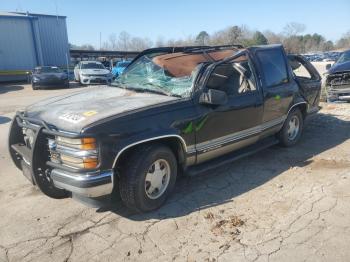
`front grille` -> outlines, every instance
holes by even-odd
[[[344,73],[340,73],[332,74],[327,77],[327,81],[328,85],[335,89],[339,89],[344,88],[350,86],[350,72],[346,72]]]
[[[90,74],[87,76],[94,77],[107,77],[107,74],[102,74],[104,75],[98,74]]]
[[[90,83],[106,83],[106,80],[102,79],[94,79],[90,80]]]

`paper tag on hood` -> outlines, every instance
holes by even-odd
[[[64,114],[60,116],[59,115],[59,119],[61,119],[71,123],[78,123],[84,120],[86,118],[78,114],[72,113],[66,113]]]

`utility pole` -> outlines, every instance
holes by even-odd
[[[99,38],[100,46],[99,50],[101,50],[101,31],[99,36],[100,40]]]

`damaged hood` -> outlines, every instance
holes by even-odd
[[[179,99],[174,97],[149,93],[140,93],[115,87],[110,87],[102,86],[100,87],[88,88],[88,90],[51,98],[41,101],[26,108],[25,113],[27,117],[43,120],[49,124],[56,126],[58,129],[73,132],[80,132],[84,127],[97,121],[108,117],[117,115],[122,113],[176,99]]]

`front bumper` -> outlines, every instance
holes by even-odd
[[[327,97],[328,101],[338,101],[336,100],[345,101],[350,101],[350,87],[342,88],[333,89],[328,87],[327,92]]]
[[[65,80],[54,80],[52,81],[48,80],[44,81],[44,80],[37,81],[33,81],[32,83],[34,86],[43,87],[60,87],[69,85],[69,80],[67,79],[63,79]]]
[[[112,79],[112,76],[108,77],[104,76],[100,76],[96,75],[97,76],[82,76],[80,77],[82,85],[83,84],[107,84],[111,83]]]
[[[72,170],[63,165],[52,163],[49,158],[48,151],[48,136],[65,136],[72,137],[79,136],[79,134],[65,133],[50,129],[48,125],[43,121],[24,117],[21,113],[17,113],[11,125],[9,136],[9,150],[13,161],[20,170],[22,170],[23,175],[27,178],[34,184],[38,177],[45,174],[55,187],[69,191],[76,194],[88,197],[97,197],[112,194],[114,174],[113,170],[102,170],[98,169],[92,170]],[[23,137],[22,128],[32,129],[34,133],[33,143],[31,147],[28,147]],[[38,170],[41,170],[40,175]]]
[[[114,174],[112,170],[101,172],[97,172],[90,174],[89,173],[85,174],[69,173],[69,172],[57,169],[53,169],[51,172],[51,178],[55,186],[59,188],[64,189],[73,193],[84,196],[89,197],[97,197],[105,195],[112,193],[113,187],[113,178]]]

